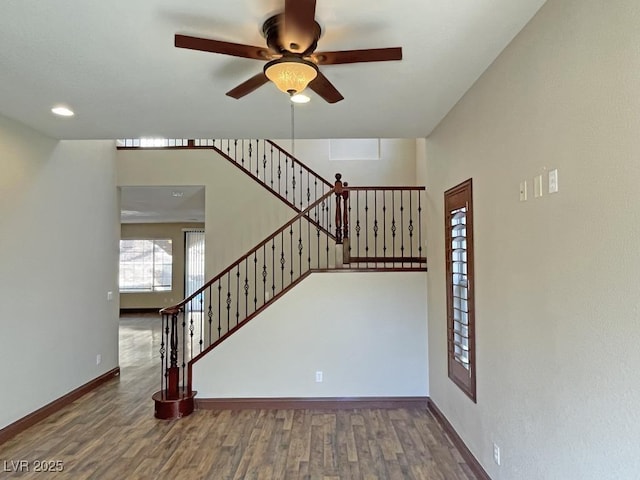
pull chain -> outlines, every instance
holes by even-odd
[[[291,102],[291,151],[293,156],[295,156],[295,138],[294,119],[294,104],[295,103]]]

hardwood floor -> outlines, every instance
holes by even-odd
[[[114,379],[0,446],[0,478],[137,479],[311,479],[334,480],[412,479],[465,480],[476,479],[431,414],[423,409],[273,410],[200,410],[188,417],[172,422],[156,420],[153,416],[152,393],[159,388],[160,374],[156,359],[160,334],[159,317],[153,316],[122,317],[120,331],[120,379]],[[36,466],[58,470],[62,466],[62,472],[34,472]]]

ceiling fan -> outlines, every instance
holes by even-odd
[[[344,98],[329,80],[318,70],[318,65],[341,64],[398,60],[402,59],[402,47],[324,52],[315,52],[321,33],[321,28],[315,20],[316,0],[285,0],[284,12],[273,16],[266,20],[261,28],[268,47],[261,47],[177,34],[175,36],[176,47],[266,61],[263,71],[257,74],[225,94],[238,99],[252,92],[269,81],[273,82],[280,90],[293,96],[302,92],[307,86],[329,103],[336,103]]]

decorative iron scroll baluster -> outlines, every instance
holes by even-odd
[[[245,315],[248,315],[248,298],[249,292],[250,286],[249,288],[248,271],[248,264],[247,260],[244,261],[245,267],[245,280],[244,284],[245,306]]]
[[[395,211],[395,193],[396,192],[392,191],[392,224],[391,228],[392,236],[392,248],[393,256],[397,255],[396,254],[395,245],[396,230]]]
[[[387,246],[386,245],[386,209],[387,211],[386,204],[386,192],[383,192],[383,209],[382,207],[383,215],[383,257],[386,257]]]
[[[273,145],[271,145],[270,148],[270,184],[272,191],[274,188],[274,174],[273,167],[274,163],[273,154]]]
[[[258,253],[254,252],[254,261],[253,259],[254,267],[254,280],[253,284],[254,288],[254,311],[258,310],[257,309],[257,254]]]
[[[281,248],[281,255],[280,259],[281,271],[281,286],[283,289],[285,284],[284,281],[284,273],[285,263],[284,242],[284,234],[285,233],[281,232],[281,242],[280,240]]]
[[[227,321],[227,333],[230,329],[230,310],[232,301],[231,297],[230,288],[230,277],[229,273],[226,274],[227,280],[227,294],[226,299]]]
[[[208,289],[208,296],[209,300],[208,309],[208,314],[207,312],[209,327],[209,338],[208,343],[211,344],[212,342],[212,328],[213,330],[212,323],[213,319],[212,304],[212,293],[211,286],[209,286]]]
[[[296,202],[295,192],[296,190],[296,180],[295,167],[292,158],[291,163],[291,177],[292,193],[291,202],[294,206]]]
[[[263,250],[262,254],[263,262],[262,276],[263,282],[263,287],[261,295],[263,305],[265,302],[265,295],[267,292],[266,282],[268,273],[267,271],[266,260],[266,245],[267,244],[263,245]]]
[[[404,242],[404,213],[403,196],[404,196],[402,191],[399,192],[400,196],[400,221],[401,225],[400,227],[401,249],[401,256],[404,260],[404,249],[405,251]],[[404,261],[403,260],[402,265],[404,265]]]
[[[364,192],[365,196],[365,250],[365,255],[368,256],[369,252],[369,221],[368,192],[366,191]]]
[[[163,313],[161,316],[162,321],[160,337],[161,341],[159,350],[161,362],[161,390],[163,393],[163,398],[165,397],[166,389],[166,376],[168,371],[167,366],[166,350],[165,335],[168,339],[169,328],[168,315]]]
[[[294,271],[293,258],[293,223],[290,227],[290,249],[289,253],[290,253],[289,257],[290,265],[290,283],[293,283],[293,275]]]
[[[422,239],[421,214],[422,210],[421,203],[421,196],[419,192],[418,195],[418,256],[422,258]]]
[[[185,377],[184,372],[184,367],[186,367],[185,358],[185,352],[187,351],[186,346],[186,340],[187,336],[185,335],[187,332],[187,321],[186,312],[182,311],[182,368],[182,381],[184,382]],[[193,333],[191,333],[190,345],[190,349],[193,353]],[[191,320],[193,323],[193,318]]]
[[[277,169],[278,187],[278,194],[282,193],[281,192],[281,178],[282,174],[281,161],[281,153],[282,152],[278,151],[278,165]]]
[[[222,305],[221,298],[221,292],[222,288],[221,283],[221,279],[219,279],[218,282],[218,338],[220,338],[221,334],[221,303]]]
[[[356,228],[355,226],[357,241],[357,256],[360,257],[360,234],[361,230],[360,221],[360,196],[359,192],[356,192]]]
[[[288,199],[289,190],[288,189],[288,155],[285,155],[285,169],[284,173],[285,183],[285,196],[284,194],[285,199]]]
[[[409,239],[410,251],[409,256],[413,258],[413,229],[414,231],[413,222],[412,197],[411,192],[410,191],[409,198],[409,227],[408,225]]]
[[[236,276],[236,315],[235,313],[236,319],[236,325],[238,325],[240,315],[239,310],[240,288],[240,264],[237,265]]]
[[[301,277],[302,273],[302,255],[303,251],[302,234],[302,221],[301,217],[298,223],[299,237],[298,241],[299,263],[299,274]]]
[[[272,293],[271,298],[275,297],[275,288],[276,290],[275,283],[275,238],[273,238],[272,241],[272,266],[271,270],[272,272]]]
[[[374,239],[374,256],[377,256],[378,250],[377,246],[378,236],[378,231],[377,206],[377,199],[378,193],[379,192],[375,191],[373,192],[374,198],[374,221],[373,225]]]

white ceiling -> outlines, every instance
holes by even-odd
[[[262,70],[263,62],[174,48],[174,33],[180,33],[260,46],[265,44],[259,30],[265,18],[282,9],[283,0],[242,0],[219,2],[211,0],[131,0],[115,2],[78,0],[4,0],[0,16],[0,112],[57,139],[107,139],[158,136],[174,138],[287,138],[290,134],[290,106],[287,96],[268,83],[240,101],[225,96],[225,92]],[[346,99],[331,106],[311,92],[312,103],[296,108],[296,136],[300,138],[425,137],[544,3],[539,0],[317,0],[316,19],[324,30],[317,51],[403,46],[404,60],[395,62],[324,66],[320,68]],[[72,118],[54,118],[49,109],[56,103],[68,104],[77,114]]]

